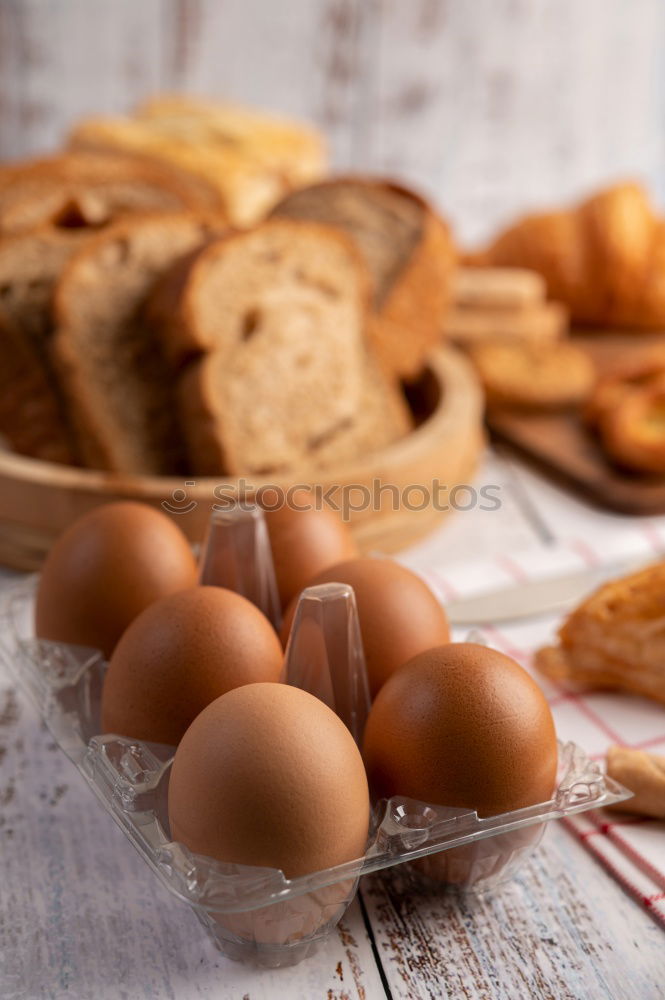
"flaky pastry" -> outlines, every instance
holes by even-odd
[[[665,704],[665,562],[660,562],[632,574],[605,583],[568,616],[558,632],[559,645],[544,647],[536,653],[535,662],[536,668],[552,680],[573,683],[589,689],[614,689],[642,695]]]

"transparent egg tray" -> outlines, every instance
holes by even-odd
[[[573,743],[559,743],[559,767],[556,791],[550,801],[483,819],[472,811],[429,804],[398,796],[374,804],[366,855],[351,862],[290,880],[280,870],[222,863],[190,852],[184,845],[171,841],[167,809],[168,785],[174,748],[100,733],[100,701],[106,665],[101,653],[91,649],[35,639],[32,617],[36,577],[7,590],[0,601],[0,659],[34,703],[56,741],[84,777],[88,785],[169,892],[190,904],[221,950],[229,957],[275,967],[301,962],[332,931],[354,897],[361,876],[400,864],[406,866],[414,885],[484,893],[512,876],[541,838],[548,821],[623,800],[631,794],[610,778]],[[287,650],[283,681],[308,690],[337,711],[360,743],[369,700],[354,594],[348,586],[331,584],[303,591]],[[235,589],[248,592],[237,580]],[[275,593],[271,585],[263,593]]]

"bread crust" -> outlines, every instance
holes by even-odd
[[[363,319],[367,312],[371,289],[364,261],[354,242],[340,230],[323,224],[278,217],[267,221],[250,233],[232,233],[202,248],[177,264],[161,281],[150,307],[151,317],[159,326],[172,366],[185,366],[179,387],[179,405],[192,466],[197,475],[287,470],[285,466],[254,468],[247,454],[239,454],[233,420],[220,401],[227,395],[220,385],[220,365],[226,350],[239,351],[243,345],[236,340],[237,334],[216,338],[216,329],[202,330],[198,320],[204,288],[215,281],[215,266],[244,243],[279,231],[281,241],[295,247],[302,236],[325,238],[324,245],[336,244],[343,252],[343,260],[352,267],[360,321],[358,349],[353,355],[354,370],[347,370],[337,391],[345,394],[357,380],[359,389],[342,413],[338,405],[328,424],[314,432],[306,413],[293,414],[311,434],[307,454],[294,451],[288,468],[321,468],[333,461],[376,449],[405,435],[412,426],[412,419],[399,387],[386,377],[368,345],[363,345]],[[275,353],[275,380],[283,376],[279,369],[280,352]],[[264,403],[259,391],[256,405]],[[251,382],[248,392],[258,392]]]
[[[287,190],[321,176],[325,169],[326,154],[323,136],[312,128],[233,105],[206,101],[191,97],[163,95],[153,98],[137,108],[131,117],[96,117],[77,123],[69,138],[70,146],[77,149],[115,151],[136,156],[144,161],[169,166],[195,181],[213,197],[208,207],[221,207],[233,224],[245,227],[256,224]]]
[[[153,321],[160,324],[162,341],[171,363],[178,367],[199,356],[213,352],[216,348],[215,341],[205,337],[198,327],[195,317],[195,301],[199,293],[201,283],[205,280],[205,270],[215,264],[224,255],[233,251],[234,244],[247,238],[247,231],[232,230],[208,242],[178,262],[156,287],[146,310]],[[354,242],[335,228],[318,223],[303,222],[295,220],[268,220],[253,231],[276,225],[291,230],[295,237],[302,230],[322,234],[338,243],[355,262],[360,289],[361,304],[364,311],[368,312],[371,290],[370,281],[364,261]]]
[[[456,257],[449,229],[425,199],[395,182],[382,182],[386,188],[413,199],[420,205],[424,216],[421,237],[409,260],[395,282],[389,295],[370,325],[370,332],[377,355],[387,372],[406,379],[415,379],[422,372],[427,356],[441,340],[445,315],[452,298],[452,278],[456,264]]]
[[[13,165],[6,176],[0,176],[0,232],[6,233],[19,231],[48,223],[58,208],[58,201],[79,200],[85,208],[85,198],[95,194],[98,201],[110,200],[104,219],[94,218],[90,220],[93,225],[108,221],[122,213],[113,207],[113,188],[119,185],[141,185],[164,193],[172,201],[170,205],[153,207],[165,211],[204,210],[210,205],[210,199],[194,180],[172,168],[118,153],[70,152],[27,161]],[[45,198],[46,204],[40,215],[39,202]]]
[[[398,182],[386,179],[379,180],[361,175],[345,174],[311,185],[306,191],[323,191],[346,184],[384,192],[393,192],[417,205],[421,213],[420,237],[395,277],[388,295],[381,301],[375,303],[369,322],[369,337],[380,363],[389,375],[410,379],[416,378],[422,371],[427,355],[441,341],[444,317],[452,296],[452,278],[456,264],[456,256],[450,232],[446,224],[423,197]],[[290,195],[273,209],[272,215],[289,215]],[[292,199],[297,199],[299,192],[295,192]]]

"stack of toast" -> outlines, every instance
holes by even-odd
[[[567,332],[568,318],[566,310],[560,303],[546,300],[546,285],[542,277],[534,271],[520,268],[476,267],[461,267],[454,277],[452,306],[446,317],[445,332],[449,339],[465,348],[490,340],[525,342],[541,344],[557,340]]]
[[[570,341],[567,311],[560,303],[546,299],[546,286],[542,277],[534,271],[518,268],[475,267],[458,269],[453,286],[453,305],[446,318],[445,330],[448,337],[467,351],[483,384],[489,408],[515,408],[535,411],[564,409],[582,404],[591,392],[595,379],[594,367],[586,353]]]

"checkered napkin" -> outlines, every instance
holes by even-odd
[[[478,623],[489,644],[511,656],[532,672],[549,698],[560,740],[574,740],[595,759],[602,761],[608,748],[616,744],[665,754],[665,706],[641,698],[610,692],[581,693],[542,677],[532,670],[532,654],[538,648],[553,641],[561,616],[551,616],[497,626]],[[665,558],[665,536],[647,522],[609,536],[560,539],[554,546],[540,546],[510,555],[503,554],[485,562],[471,562],[442,569],[429,567],[420,571],[443,601],[490,592],[519,583],[556,577],[589,567],[654,560]],[[665,823],[612,811],[606,811],[570,817],[563,821],[621,884],[665,926]],[[456,639],[463,639],[468,630],[457,630]]]

